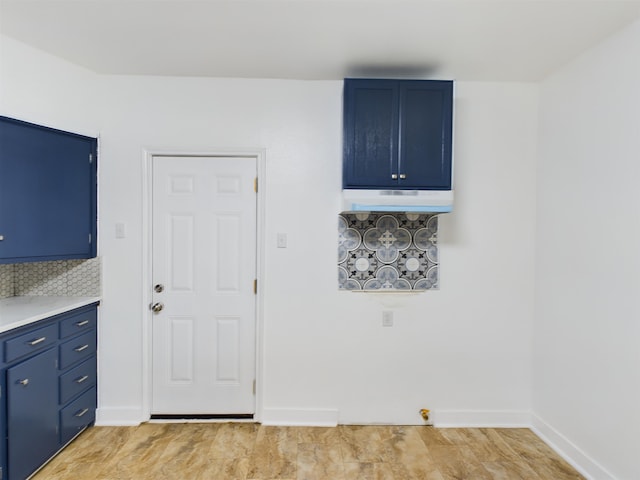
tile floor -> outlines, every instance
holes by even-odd
[[[32,478],[36,480],[80,479],[85,480],[236,480],[457,480],[470,479],[516,480],[520,479],[541,480],[583,479],[580,475],[528,429],[496,429],[488,428],[442,429],[420,426],[340,426],[333,428],[263,426],[251,423],[151,423],[133,427],[91,427]]]

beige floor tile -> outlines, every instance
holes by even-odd
[[[297,480],[345,480],[344,466],[340,449],[338,445],[302,443],[298,445],[297,466]]]
[[[390,465],[385,463],[379,463],[366,462],[362,463],[344,463],[345,471],[345,480],[396,480]]]
[[[265,426],[261,426],[258,431],[254,448],[250,463],[248,476],[248,480],[270,478],[278,478],[282,479],[291,478],[296,478],[297,444],[297,433],[294,429],[286,427]]]
[[[93,427],[85,432],[32,478],[35,480],[358,480],[575,480],[583,478],[528,429],[440,429],[422,426],[341,426],[333,428],[308,427],[271,427],[248,423],[154,424],[131,427]]]

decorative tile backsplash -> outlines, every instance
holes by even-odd
[[[388,213],[362,212],[364,213],[343,213],[339,215],[338,237],[338,276],[339,288],[345,290],[425,290],[438,288],[439,275],[437,237],[438,219],[436,214]]]
[[[54,296],[99,296],[101,292],[101,270],[100,257],[86,260],[72,260],[26,263],[7,265],[0,265],[0,298],[5,298],[13,296],[31,295]]]
[[[14,265],[10,264],[0,264],[0,299],[10,297],[14,295]]]

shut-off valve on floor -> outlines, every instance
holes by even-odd
[[[425,423],[424,424],[428,426],[433,426],[433,422],[431,418],[431,414],[429,409],[422,408],[419,412],[422,418]]]

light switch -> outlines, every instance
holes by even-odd
[[[277,247],[280,248],[286,248],[287,246],[287,234],[285,233],[278,233],[277,236]]]
[[[120,239],[122,239],[126,237],[125,224],[123,223],[116,223],[115,226],[115,238]]]

